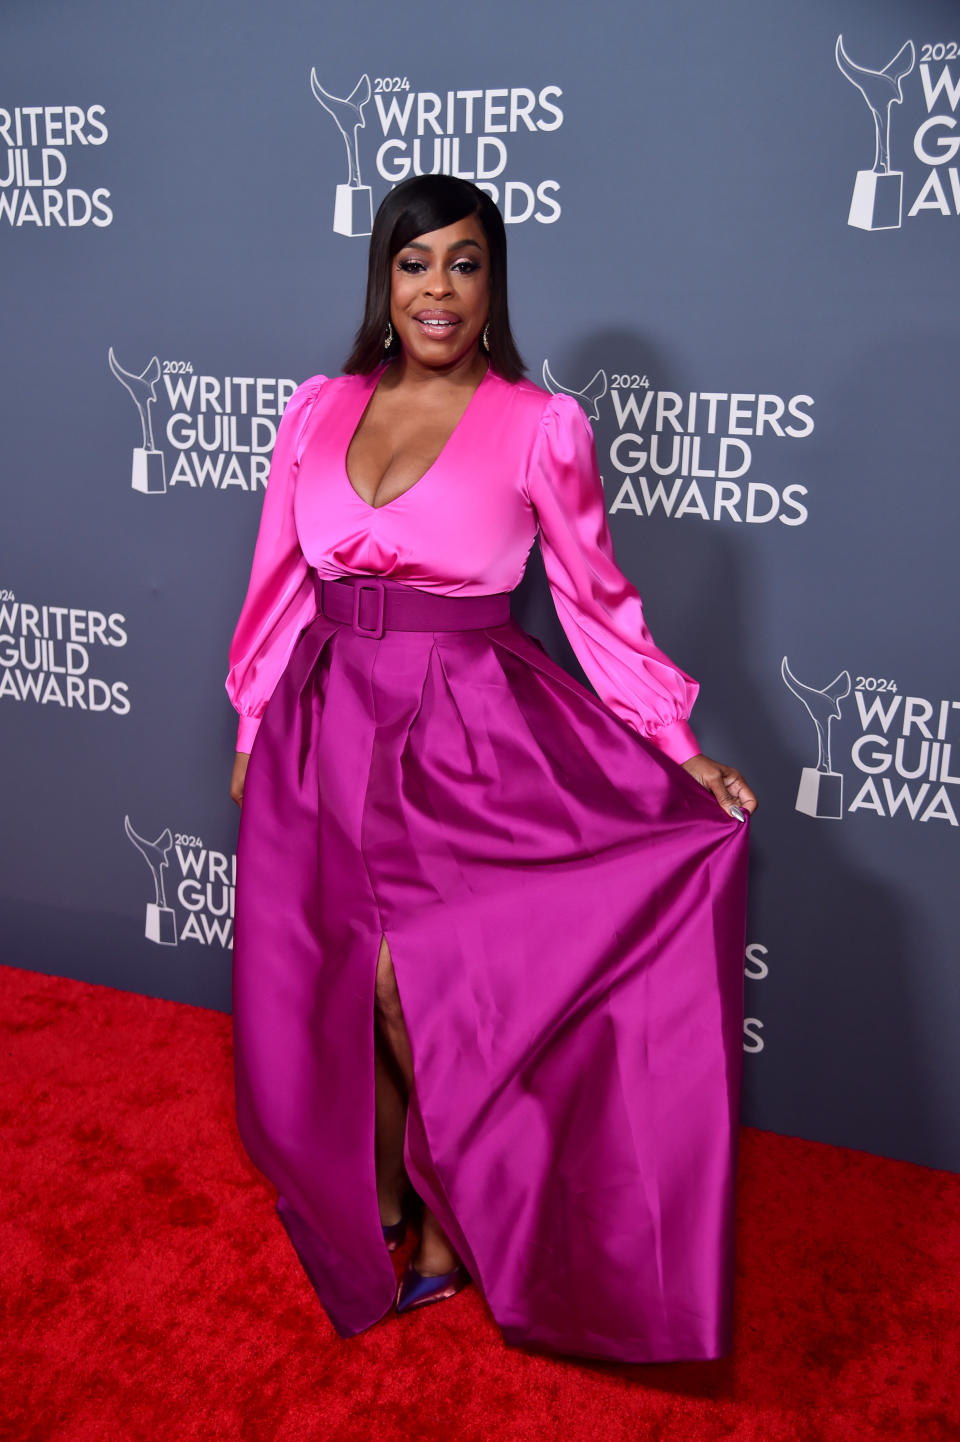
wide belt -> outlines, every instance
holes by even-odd
[[[336,623],[348,624],[360,636],[378,639],[388,631],[428,632],[477,630],[503,625],[510,620],[510,592],[476,596],[452,596],[429,593],[397,583],[386,583],[376,576],[355,576],[326,580],[313,573],[318,612]]]

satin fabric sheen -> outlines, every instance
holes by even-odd
[[[377,511],[345,495],[344,455],[372,384],[340,386],[348,416],[325,410],[322,432],[294,414],[275,455],[251,585],[233,656],[244,678],[235,695],[260,722],[247,775],[238,857],[234,990],[238,1126],[252,1159],[278,1188],[280,1214],[325,1309],[342,1336],[365,1329],[391,1308],[396,1278],[380,1232],[374,1173],[373,1015],[375,964],[382,934],[388,938],[413,1054],[415,1078],[405,1145],[408,1172],[480,1287],[507,1340],[582,1355],[643,1362],[718,1356],[729,1347],[733,1182],[741,1049],[746,833],[654,740],[666,729],[682,750],[689,683],[640,631],[634,660],[618,630],[640,603],[607,556],[601,498],[570,514],[591,516],[595,544],[563,516],[596,471],[587,425],[575,403],[494,379],[465,429],[463,420],[419,500],[413,491]],[[603,655],[607,678],[631,670],[622,709],[656,733],[649,740],[566,674],[513,622],[475,632],[390,632],[375,640],[316,614],[308,546],[324,576],[392,554],[404,573],[431,555],[437,592],[486,595],[503,587],[528,537],[497,528],[511,511],[516,530],[530,513],[527,490],[552,529],[558,602],[577,614],[583,655]],[[513,501],[505,480],[488,546],[491,576],[472,572],[442,545],[455,488],[466,511],[479,507],[490,453],[483,439],[520,391],[528,428],[497,474],[527,477]],[[545,472],[563,456],[577,486]],[[598,618],[614,595],[617,622],[608,633]],[[372,542],[379,516],[403,506]]]
[[[610,708],[679,762],[700,750],[687,722],[698,685],[656,647],[645,624],[640,597],[615,564],[590,426],[579,404],[567,395],[552,396],[526,381],[511,385],[488,370],[438,460],[410,490],[382,507],[372,508],[353,490],[345,467],[348,447],[384,367],[369,376],[315,377],[299,387],[289,402],[279,428],[246,601],[231,645],[227,690],[241,718],[237,749],[249,751],[258,721],[290,655],[297,636],[315,615],[311,568],[324,578],[363,573],[385,576],[429,592],[469,595],[512,591],[519,582],[538,531],[546,572],[561,622],[591,684]]]

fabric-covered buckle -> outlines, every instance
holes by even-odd
[[[352,628],[357,635],[378,639],[384,635],[385,588],[380,578],[371,578],[370,580],[354,585],[354,597]],[[378,598],[378,605],[376,622],[372,627],[363,625],[360,620],[361,595],[365,591],[374,592]]]

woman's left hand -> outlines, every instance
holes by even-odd
[[[741,774],[737,769],[721,764],[702,754],[698,754],[681,764],[702,786],[712,792],[721,806],[739,822],[745,818],[736,812],[754,812],[757,808],[757,799]]]

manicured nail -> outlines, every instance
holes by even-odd
[[[738,806],[734,805],[729,808],[730,814],[739,822],[745,822],[746,818],[742,809]]]

